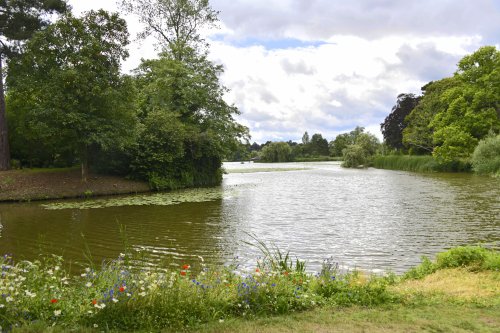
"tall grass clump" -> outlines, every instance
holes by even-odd
[[[420,156],[398,155],[391,155],[385,156],[379,155],[374,158],[374,167],[376,168],[394,170],[399,170],[417,172],[433,172],[437,170],[438,164],[432,156]]]
[[[466,161],[454,161],[446,163],[439,163],[433,156],[427,155],[378,155],[374,157],[373,165],[375,168],[393,170],[398,170],[414,172],[465,172],[470,171],[470,163]]]
[[[480,141],[477,147],[476,147],[472,156],[472,166],[474,171],[479,174],[489,174],[494,175],[498,177],[500,176],[500,134],[495,136],[490,136]]]
[[[422,257],[422,263],[408,271],[403,277],[405,279],[419,279],[431,274],[441,269],[450,268],[466,268],[472,271],[482,271],[487,270],[500,271],[500,252],[477,246],[460,246],[438,254],[434,263],[426,257]]]

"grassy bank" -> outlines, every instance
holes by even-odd
[[[52,199],[86,197],[92,196],[148,192],[150,188],[147,183],[128,180],[121,177],[100,175],[93,174],[89,176],[86,183],[82,182],[79,168],[65,168],[63,169],[28,169],[4,171],[0,172],[0,201],[23,201]]]
[[[471,171],[471,165],[457,161],[446,164],[439,164],[433,157],[428,155],[424,156],[406,155],[390,155],[386,156],[378,155],[374,157],[373,164],[374,168],[418,172],[467,172]]]
[[[213,332],[252,331],[278,332],[287,331],[330,331],[338,327],[345,331],[380,330],[407,331],[412,327],[449,331],[471,330],[494,331],[500,327],[500,253],[476,247],[461,247],[439,254],[435,263],[427,261],[402,276],[370,276],[354,271],[349,272],[341,271],[335,262],[325,261],[322,270],[316,274],[305,273],[303,262],[291,260],[285,253],[265,248],[263,259],[259,260],[254,270],[245,272],[235,270],[236,266],[220,267],[191,267],[189,263],[183,263],[177,268],[138,270],[130,266],[130,257],[125,255],[98,268],[89,265],[80,275],[71,276],[64,270],[65,264],[59,257],[48,257],[32,262],[23,261],[15,263],[7,256],[0,260],[2,271],[0,282],[0,327],[20,331],[61,331],[69,328],[84,331],[177,331],[181,330]]]

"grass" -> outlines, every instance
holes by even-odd
[[[394,170],[399,170],[417,172],[435,172],[438,168],[438,164],[432,156],[419,156],[399,155],[395,155],[383,156],[379,155],[374,158],[373,164],[375,168]]]
[[[188,262],[176,268],[134,269],[132,256],[124,255],[100,267],[90,266],[74,277],[65,270],[62,258],[54,256],[44,257],[32,262],[24,261],[15,263],[8,255],[0,259],[1,270],[0,285],[0,325],[2,329],[22,332],[39,331],[57,332],[69,329],[84,332],[105,330],[116,331],[155,331],[250,332],[259,331],[268,332],[301,331],[307,332],[352,331],[477,331],[492,332],[500,328],[500,253],[477,247],[463,247],[450,250],[437,256],[436,262],[427,261],[404,276],[369,276],[359,272],[342,272],[337,263],[327,260],[318,274],[305,273],[303,262],[261,242],[256,243],[264,255],[253,271],[240,271],[233,265],[222,267],[190,266]]]
[[[385,156],[381,155],[376,155],[373,160],[373,167],[381,169],[398,170],[416,172],[467,172],[471,171],[471,166],[469,162],[455,161],[449,163],[441,164],[429,155],[420,156],[410,155],[389,155]]]

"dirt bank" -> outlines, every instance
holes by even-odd
[[[129,180],[120,177],[91,174],[88,178],[86,183],[82,182],[79,169],[26,169],[20,170],[0,171],[0,201],[19,201],[70,198],[89,196],[94,196],[146,192],[150,190],[148,183]]]

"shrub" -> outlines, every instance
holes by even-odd
[[[472,156],[472,165],[474,171],[480,174],[485,174],[500,175],[500,133],[499,135],[493,136],[488,137],[480,141],[477,147],[476,147]]]

